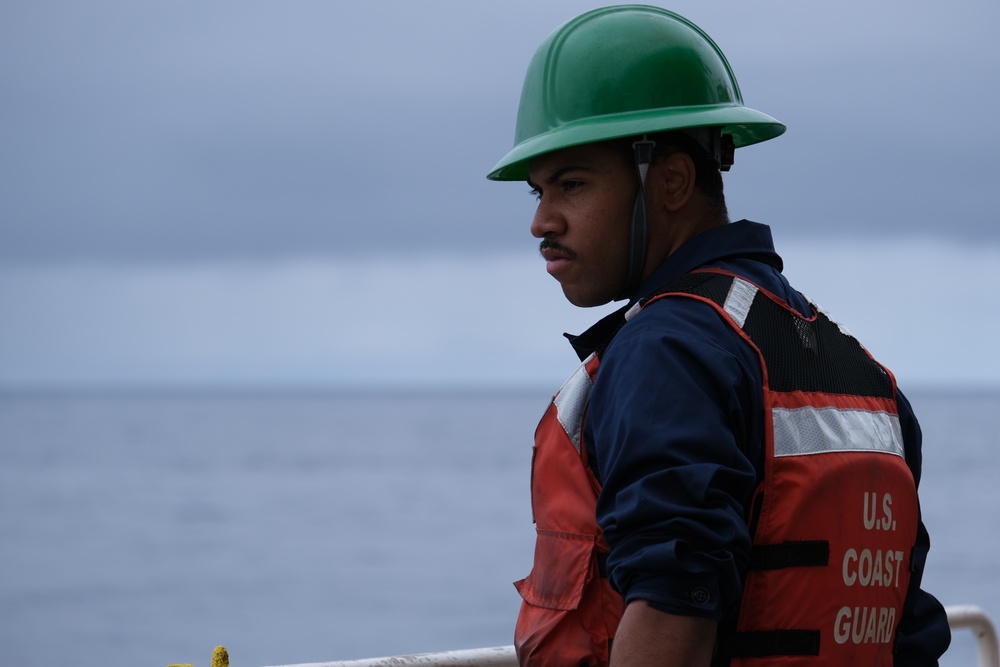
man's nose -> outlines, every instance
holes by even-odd
[[[531,234],[536,238],[542,238],[551,234],[559,235],[565,232],[565,220],[559,211],[542,197],[538,203],[530,228]]]

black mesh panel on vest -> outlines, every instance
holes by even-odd
[[[769,388],[773,391],[784,392],[797,391],[893,398],[892,381],[887,372],[871,358],[856,339],[843,333],[825,314],[819,312],[813,320],[806,320],[771,300],[763,292],[757,292],[743,329],[762,353],[767,368]]]
[[[763,291],[758,291],[742,328],[761,353],[765,363],[769,388],[778,392],[802,391],[890,398],[894,397],[891,378],[883,368],[869,356],[857,340],[845,333],[822,312],[810,321],[801,317],[771,299]],[[659,293],[685,293],[706,298],[723,307],[734,277],[710,272],[696,272],[681,276],[662,287]]]

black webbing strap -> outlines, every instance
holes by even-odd
[[[606,578],[608,577],[608,572],[607,563],[609,552],[601,551],[597,551],[596,554],[599,573],[601,577]]]
[[[736,631],[734,618],[722,625],[713,665],[727,665],[731,658],[759,658],[785,656],[819,656],[820,642],[820,630],[782,629],[759,631]],[[794,567],[820,567],[829,565],[830,551],[829,541],[814,540],[755,545],[751,549],[749,570],[773,570]]]
[[[770,570],[794,567],[805,567],[828,566],[830,556],[830,547],[828,541],[807,541],[787,542],[776,544],[754,545],[751,550],[749,567],[753,570]]]
[[[762,631],[735,631],[733,624],[728,626],[725,640],[718,644],[715,664],[726,664],[730,658],[756,658],[786,656],[814,656],[819,654],[820,630],[781,629]],[[795,567],[816,567],[828,566],[830,557],[829,541],[814,540],[758,545],[754,545],[751,550],[749,569],[754,570],[771,570]]]
[[[628,298],[639,286],[644,268],[648,237],[648,216],[645,195],[645,180],[648,167],[652,161],[655,142],[645,138],[633,143],[634,159],[639,182],[639,188],[633,208],[629,236],[628,262],[625,288],[623,296]]]
[[[727,643],[724,652],[724,658],[758,658],[780,656],[814,656],[819,655],[820,643],[820,630],[774,630],[757,632],[736,632]]]

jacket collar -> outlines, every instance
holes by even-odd
[[[742,220],[698,234],[687,241],[663,261],[641,285],[625,306],[604,317],[580,335],[564,334],[582,361],[595,352],[601,353],[625,322],[625,313],[639,300],[653,294],[668,281],[702,267],[711,266],[736,257],[755,260],[772,266],[780,272],[783,267],[782,261],[774,248],[771,232],[768,226],[746,220]]]

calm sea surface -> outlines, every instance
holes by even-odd
[[[207,667],[214,645],[227,645],[234,667],[251,667],[509,644],[519,599],[511,583],[530,569],[533,534],[527,493],[532,432],[548,398],[546,394],[514,396],[0,396],[0,666],[159,667],[178,661]],[[922,503],[934,546],[924,584],[946,604],[978,603],[1000,623],[1000,446],[1000,396],[912,394],[925,434]],[[944,665],[974,665],[976,652],[970,631],[957,634]]]

